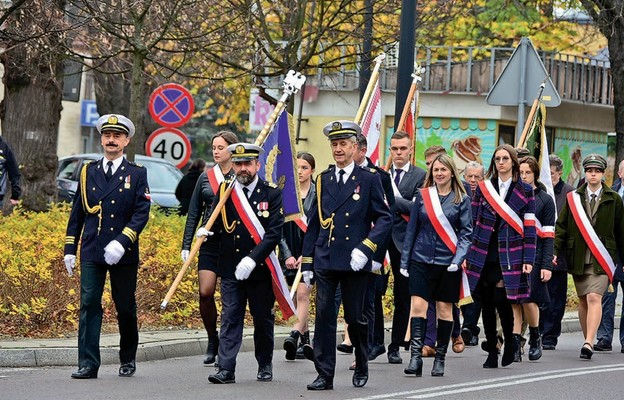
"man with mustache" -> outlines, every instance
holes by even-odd
[[[242,344],[245,310],[247,303],[254,323],[254,339],[255,357],[258,363],[257,380],[263,382],[271,381],[273,377],[272,362],[274,343],[274,316],[273,309],[275,298],[272,287],[272,276],[266,260],[275,249],[281,238],[284,219],[282,204],[282,193],[277,186],[258,177],[257,173],[260,167],[258,156],[264,151],[260,146],[246,143],[236,143],[228,146],[236,178],[233,190],[213,226],[213,233],[201,227],[197,233],[198,238],[214,234],[219,246],[218,251],[211,247],[208,255],[218,260],[218,268],[221,273],[221,291],[222,311],[220,335],[218,352],[219,370],[209,376],[209,382],[217,384],[235,383],[236,358]],[[213,199],[213,211],[230,182],[224,181]],[[253,227],[257,233],[251,232],[248,227]]]
[[[81,251],[81,272],[80,277],[81,291],[78,347],[79,369],[70,376],[76,379],[88,379],[97,378],[100,361],[99,340],[103,314],[101,303],[107,271],[110,275],[111,292],[117,313],[120,336],[120,360],[119,377],[129,377],[135,374],[136,368],[135,360],[138,343],[137,308],[135,296],[139,258],[138,237],[148,221],[151,200],[145,168],[125,159],[124,150],[135,132],[134,124],[127,118],[121,115],[110,114],[99,117],[96,126],[101,135],[101,143],[104,149],[104,158],[90,163],[82,167],[78,186],[67,227],[64,262],[70,277],[75,266],[78,243],[82,234]]]

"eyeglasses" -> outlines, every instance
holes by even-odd
[[[508,156],[504,156],[500,157],[495,157],[494,160],[497,163],[501,163],[501,162],[505,163],[511,160],[512,159]]]
[[[397,151],[405,152],[409,149],[408,148],[407,146],[397,147],[394,146],[389,149],[394,152],[399,152]]]

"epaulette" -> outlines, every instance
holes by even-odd
[[[321,174],[323,174],[331,172],[335,169],[335,165],[333,164],[329,164],[327,169],[321,172]]]
[[[133,161],[128,161],[128,164],[131,165],[141,168],[143,168],[145,167],[141,164],[139,164]]]
[[[271,182],[265,181],[265,185],[270,187],[273,188],[277,188],[279,187],[275,184]]]
[[[371,168],[367,166],[362,166],[361,168],[366,171],[370,172],[371,173],[375,173],[377,172],[376,169]]]

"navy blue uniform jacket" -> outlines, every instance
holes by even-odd
[[[118,264],[139,264],[139,252],[138,237],[148,221],[151,201],[145,168],[124,159],[110,181],[106,182],[102,160],[92,162],[84,166],[73,203],[67,229],[64,254],[76,254],[77,247],[82,231],[81,261],[104,264],[104,249],[112,240],[116,240],[125,248],[125,252]],[[86,193],[86,203],[83,198],[83,192]],[[83,181],[84,170],[86,168],[86,176]]]
[[[318,204],[312,207],[308,216],[308,228],[304,238],[302,265],[302,272],[321,269],[343,271],[350,271],[351,252],[356,247],[369,258],[364,270],[371,271],[373,255],[379,246],[383,246],[392,226],[392,214],[384,199],[384,193],[379,175],[376,171],[369,168],[356,166],[340,191],[335,175],[335,167],[333,166],[321,173],[317,180],[317,198],[321,203],[321,215],[318,214]],[[321,218],[327,223],[321,225]],[[333,222],[328,221],[333,215]]]

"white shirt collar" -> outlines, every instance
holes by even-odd
[[[358,164],[358,166],[363,167],[369,166],[368,165],[368,159],[365,157],[362,162],[363,163]]]
[[[498,181],[499,189],[503,187],[508,188],[510,187],[510,182],[511,184],[512,177],[509,177],[506,181],[502,181],[499,177],[499,183]]]
[[[599,187],[597,191],[593,192],[590,189],[588,185],[587,190],[587,194],[589,199],[591,199],[591,195],[594,194],[596,195],[596,198],[599,198],[601,194],[602,190],[602,186]]]
[[[401,168],[397,168],[396,165],[393,164],[393,169],[395,175],[397,170],[399,169],[404,171],[404,173],[407,173],[409,171],[410,163],[405,163]]]
[[[345,183],[346,181],[353,171],[355,167],[355,162],[352,161],[350,164],[343,168],[338,168],[340,167],[336,166],[335,173],[336,179],[339,179],[340,177],[339,172],[341,169],[345,171]]]
[[[117,170],[121,164],[124,158],[124,156],[122,155],[114,160],[110,160],[104,157],[102,161],[103,167],[105,173],[108,167],[108,161],[112,161],[113,162],[112,169],[112,174],[115,174]]]

